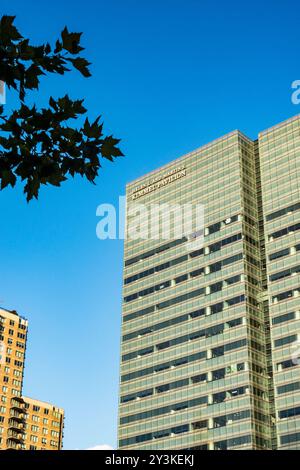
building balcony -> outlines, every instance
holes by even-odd
[[[11,408],[18,411],[22,411],[22,413],[25,409],[25,404],[24,400],[20,397],[13,397],[11,400]]]
[[[8,438],[6,442],[6,449],[9,450],[21,450],[22,446],[23,445],[19,442],[21,441],[17,441],[12,438]]]
[[[11,402],[15,402],[14,401],[19,403],[20,404],[25,405],[25,402],[23,398],[18,396],[13,396],[11,400]]]
[[[22,448],[21,444],[17,444],[14,442],[10,442],[9,438],[6,442],[6,449],[9,450],[21,450]]]
[[[10,415],[10,419],[14,419],[13,420],[18,422],[19,423],[25,423],[25,415],[24,410],[20,411],[17,409],[11,409]]]
[[[24,432],[20,432],[20,430],[16,430],[9,428],[8,431],[8,441],[9,439],[17,443],[22,443],[22,442],[24,438]]]
[[[20,420],[16,419],[13,417],[14,418],[10,418],[8,422],[8,429],[19,431],[23,431],[24,429],[24,420]]]

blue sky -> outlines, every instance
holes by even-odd
[[[70,0],[43,2],[16,0],[1,0],[0,13],[17,15],[17,27],[35,42],[53,41],[67,23],[70,30],[84,32],[85,55],[92,63],[93,77],[87,80],[80,77],[76,72],[68,77],[44,79],[39,93],[32,96],[40,106],[50,94],[57,97],[67,92],[74,98],[83,97],[92,119],[101,113],[105,123],[105,130],[122,138],[121,146],[126,158],[104,165],[95,187],[77,179],[59,188],[42,189],[38,202],[26,203],[21,188],[0,192],[1,227],[0,234],[0,306],[15,309],[30,321],[24,390],[25,394],[63,406],[66,411],[64,448],[79,449],[101,444],[116,445],[117,408],[122,278],[122,241],[101,241],[96,238],[96,207],[103,202],[116,204],[127,182],[236,128],[255,138],[258,132],[300,112],[300,107],[291,103],[291,83],[300,78],[299,2],[287,0],[240,2],[235,1],[177,0]],[[16,101],[13,93],[7,92],[8,106]]]

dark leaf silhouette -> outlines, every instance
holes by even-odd
[[[6,83],[7,87],[17,91],[20,99],[20,108],[11,112],[8,116],[4,114],[4,107],[0,106],[0,190],[8,186],[14,187],[18,180],[24,181],[24,192],[28,201],[38,197],[41,185],[49,185],[59,186],[70,176],[80,175],[94,184],[101,166],[100,157],[112,161],[123,154],[118,147],[120,140],[113,137],[103,135],[103,124],[98,117],[92,124],[87,117],[81,128],[72,127],[72,122],[87,113],[82,99],[73,100],[67,95],[60,98],[49,97],[49,107],[39,109],[34,105],[29,107],[25,102],[28,91],[39,89],[41,78],[49,73],[64,75],[73,68],[79,71],[83,77],[90,77],[89,62],[79,55],[84,49],[80,43],[82,33],[72,33],[65,27],[53,50],[49,43],[38,46],[31,45],[29,39],[23,37],[15,26],[13,16],[2,16],[0,23],[0,80]]]

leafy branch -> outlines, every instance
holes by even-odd
[[[70,33],[65,26],[60,38],[56,41],[54,50],[48,43],[38,46],[34,46],[20,34],[14,24],[14,16],[2,16],[0,23],[0,78],[8,87],[18,91],[21,106],[7,117],[4,113],[4,107],[0,105],[0,190],[10,185],[14,187],[18,179],[25,182],[24,192],[28,201],[38,197],[40,186],[49,184],[58,186],[70,176],[80,175],[94,184],[101,167],[100,158],[111,160],[123,155],[118,146],[120,140],[103,134],[103,124],[98,117],[92,124],[86,116],[83,126],[78,129],[70,125],[72,121],[87,113],[82,100],[71,100],[68,95],[58,99],[49,98],[49,107],[38,110],[36,106],[28,107],[25,102],[28,90],[39,89],[41,76],[51,73],[63,75],[71,71],[70,67],[77,69],[85,78],[90,77],[89,62],[79,55],[84,49],[80,44],[81,33]]]

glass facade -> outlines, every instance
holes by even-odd
[[[149,206],[155,204],[202,204],[204,208],[204,241],[200,247],[197,233],[191,233],[174,240],[146,237],[125,239],[119,414],[119,449],[254,449],[295,448],[298,429],[295,423],[299,417],[299,404],[294,406],[295,394],[300,394],[298,384],[300,377],[290,378],[297,366],[290,368],[284,362],[293,360],[290,349],[297,339],[297,325],[299,331],[299,233],[299,175],[296,163],[299,119],[295,119],[261,134],[257,142],[251,140],[237,130],[127,185],[127,207],[138,193],[138,202]],[[169,227],[174,228],[178,222],[176,213]],[[152,183],[166,180],[166,175],[173,175],[166,184]],[[147,225],[147,216],[140,223]],[[288,233],[278,234],[283,229]]]
[[[300,171],[299,167],[300,157],[300,117],[295,117],[264,132],[259,135],[259,148],[261,175],[267,267],[267,283],[269,298],[269,310],[271,330],[272,359],[274,382],[275,415],[277,434],[276,442],[279,449],[300,449],[300,391],[299,387],[300,375],[300,281],[299,277],[300,253],[299,249],[300,237]]]

